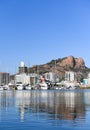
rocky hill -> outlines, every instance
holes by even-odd
[[[69,56],[67,57],[61,58],[54,60],[53,60],[48,63],[41,65],[36,65],[30,68],[27,69],[29,69],[28,71],[32,73],[34,72],[35,73],[42,74],[48,72],[52,72],[50,71],[54,72],[61,77],[62,80],[64,77],[65,71],[72,71],[77,72],[77,76],[80,81],[81,78],[85,78],[87,75],[89,71],[90,73],[90,69],[86,67],[85,63],[83,59],[84,58],[76,58],[73,56]]]

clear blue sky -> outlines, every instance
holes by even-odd
[[[32,66],[38,64],[43,64],[48,62],[54,59],[66,57],[71,55],[78,58],[78,57],[82,57],[84,60],[87,67],[90,67],[90,0],[0,0],[0,71],[7,71],[11,73],[16,73],[17,71],[18,66],[20,65],[20,61],[24,61],[27,67],[28,66]]]

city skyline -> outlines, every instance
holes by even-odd
[[[24,61],[25,65],[28,66],[38,65],[46,63],[54,59],[56,59],[70,56],[71,55],[78,58],[78,57],[82,57],[85,61],[85,65],[90,68],[89,52],[90,46],[90,36],[89,38],[90,30],[90,1],[88,0],[34,0],[2,0],[0,2],[0,57],[0,71],[4,71],[9,72],[12,74],[17,72],[21,61]]]

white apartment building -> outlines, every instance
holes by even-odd
[[[47,72],[49,73],[45,73],[44,75],[47,80],[54,82],[59,82],[59,77],[57,76],[58,75],[52,72]]]
[[[65,81],[72,81],[76,80],[76,73],[71,71],[68,72],[67,70],[65,73]]]
[[[30,77],[24,73],[22,74],[15,75],[15,84],[19,82],[21,82],[23,84],[30,84]]]
[[[37,81],[37,74],[31,74],[21,73],[23,74],[19,74],[15,75],[15,84],[19,82],[20,82],[25,85],[28,84],[34,85]]]

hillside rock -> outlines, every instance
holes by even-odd
[[[61,60],[63,61],[59,63],[59,65],[65,68],[67,67],[72,68],[75,66],[75,60],[73,56],[70,56],[66,58],[67,59]]]
[[[68,56],[68,57],[56,59],[57,60],[52,60],[52,61],[43,65],[37,65],[31,68],[29,68],[29,72],[34,72],[32,71],[37,72],[39,73],[37,74],[41,74],[52,71],[53,72],[57,73],[60,77],[64,77],[65,71],[74,71],[81,74],[82,76],[83,71],[85,75],[87,69],[88,71],[88,69],[85,65],[85,63],[83,59],[84,58],[76,58],[73,56]]]
[[[75,68],[85,68],[85,63],[83,59],[81,58],[76,58],[75,61],[76,63]]]

